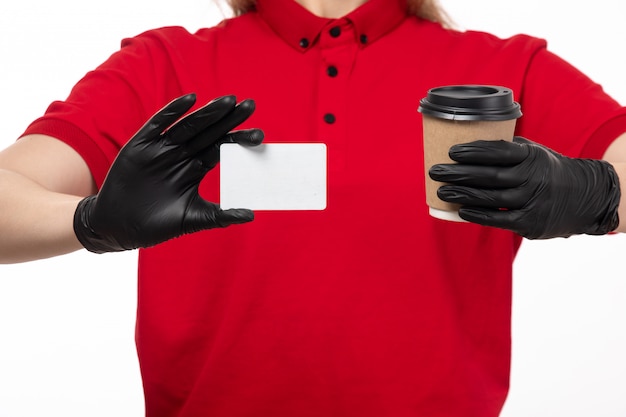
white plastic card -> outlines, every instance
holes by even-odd
[[[256,147],[246,147],[236,144],[222,144],[220,151],[220,205],[222,209],[235,208],[246,208],[254,210],[325,210],[327,201],[327,149],[325,144],[317,143],[275,143],[260,145]]]

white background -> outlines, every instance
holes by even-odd
[[[0,417],[65,416],[141,416],[143,412],[141,385],[133,342],[135,303],[135,253],[93,255],[83,252],[54,259],[0,267]],[[504,417],[626,416],[626,280],[622,271],[626,250],[626,236],[582,237],[540,242],[525,242],[515,264],[513,332],[512,392],[503,412]],[[210,0],[111,0],[104,2],[69,0],[9,0],[0,2],[0,147],[9,146],[33,118],[38,117],[50,101],[64,98],[74,83],[118,48],[120,39],[160,25],[182,25],[192,30],[217,23],[229,10],[224,6],[218,7]],[[459,27],[489,31],[501,36],[524,33],[547,38],[551,49],[583,70],[622,103],[626,103],[626,29],[620,0],[597,0],[592,2],[469,0],[442,0]]]

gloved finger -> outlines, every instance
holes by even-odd
[[[216,223],[221,227],[226,227],[235,224],[240,224],[249,222],[254,220],[254,214],[252,210],[246,209],[228,209],[226,210],[220,210],[216,218]]]
[[[264,132],[260,129],[252,128],[254,129],[248,129],[236,130],[231,132],[225,136],[220,140],[220,144],[225,143],[235,143],[239,144],[243,146],[256,146],[260,145],[263,141],[264,137]]]
[[[429,170],[429,174],[430,178],[436,181],[444,182],[459,185],[463,185],[498,189],[499,188],[509,188],[516,187],[522,184],[526,179],[524,175],[520,175],[519,171],[513,167],[491,166],[456,164],[435,164]]]
[[[530,149],[534,147],[535,148],[539,148],[546,152],[558,157],[559,157],[563,156],[561,154],[545,146],[527,139],[519,136],[517,136],[513,138],[513,142],[520,144],[520,145],[528,147],[530,153]]]
[[[168,142],[173,143],[183,143],[191,140],[197,135],[209,127],[217,123],[236,108],[236,96],[229,95],[217,98],[211,101],[201,108],[188,115],[174,124],[167,132]]]
[[[247,99],[236,105],[233,110],[217,122],[201,132],[188,142],[186,149],[191,153],[197,153],[212,146],[220,140],[232,130],[248,119],[255,109],[255,104],[253,100]]]
[[[188,207],[188,211],[184,221],[183,227],[186,233],[191,233],[213,228],[222,228],[234,224],[245,223],[254,220],[254,213],[250,210],[244,208],[223,210],[216,204],[206,200],[198,196]]]
[[[520,223],[524,214],[518,210],[508,210],[486,209],[471,207],[461,207],[459,210],[459,216],[464,220],[486,226],[495,227],[509,230],[521,234],[517,227]]]
[[[532,196],[523,188],[516,188],[499,190],[452,186],[442,186],[437,191],[437,196],[442,200],[452,203],[460,204],[464,206],[469,206],[498,209],[502,208],[509,209],[518,209],[525,206]]]
[[[488,141],[480,140],[464,144],[453,145],[449,151],[449,155],[452,160],[460,163],[480,165],[507,166],[517,164],[521,162],[528,156],[529,152],[526,147],[517,143],[502,140],[496,141]]]
[[[202,162],[203,167],[208,171],[214,168],[220,160],[219,146],[223,143],[236,143],[245,146],[257,146],[262,143],[264,136],[263,130],[257,129],[246,129],[244,130],[239,130],[233,131],[224,136],[221,140],[203,151],[199,158]]]
[[[169,127],[181,117],[195,104],[196,98],[195,94],[191,93],[180,97],[170,102],[148,120],[133,137],[135,143],[141,143],[146,141],[150,141],[159,136]]]

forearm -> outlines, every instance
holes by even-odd
[[[626,189],[626,162],[611,162],[618,176],[621,187],[621,196],[618,211],[619,221],[620,219],[619,225],[615,231],[616,232],[626,232],[626,195],[625,197]]]
[[[603,159],[612,164],[619,179],[621,194],[620,202],[618,210],[618,214],[620,222],[616,232],[626,232],[626,152],[626,133],[620,136],[609,146],[604,155]]]
[[[51,257],[71,252],[82,248],[73,231],[73,218],[76,207],[81,197],[51,192],[30,179],[11,171],[0,169],[0,234],[0,263],[14,263]]]

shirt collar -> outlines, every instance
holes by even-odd
[[[296,49],[304,52],[310,48],[317,42],[320,32],[326,27],[336,21],[346,20],[355,25],[357,40],[362,46],[366,46],[374,42],[382,36],[396,27],[407,15],[406,0],[369,0],[361,6],[347,15],[342,19],[330,19],[316,16],[303,7],[294,0],[257,0],[256,9],[260,17],[282,38],[290,45]]]

